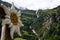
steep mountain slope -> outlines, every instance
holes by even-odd
[[[36,31],[39,36],[41,40],[60,40],[60,13],[59,9],[60,11],[60,6],[57,7],[53,9],[42,10],[43,14],[42,12],[43,15],[42,16],[40,12],[40,16],[41,15],[35,22],[32,26]],[[46,16],[43,16],[44,15]],[[41,17],[42,17],[42,18],[41,19]]]

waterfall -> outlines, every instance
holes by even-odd
[[[39,14],[37,9],[36,11],[36,15],[38,19],[39,18]]]
[[[31,26],[30,25],[30,29],[32,29],[32,32],[37,36],[38,40],[40,40],[39,36],[38,35],[34,29],[33,30]]]

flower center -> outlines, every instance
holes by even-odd
[[[13,11],[10,16],[11,22],[15,25],[19,24],[18,23],[18,17]]]

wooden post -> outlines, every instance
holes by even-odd
[[[6,24],[5,36],[5,40],[13,40],[10,35],[10,30],[9,26],[8,28],[9,24]]]
[[[2,28],[1,39],[2,40],[13,40],[10,35],[10,31],[9,24],[5,24],[7,25],[3,25]]]

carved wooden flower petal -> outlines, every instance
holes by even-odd
[[[15,8],[13,3],[11,9],[9,9],[9,14],[6,15],[6,19],[9,19],[8,22],[5,22],[8,23],[11,30],[10,30],[10,35],[13,40],[13,34],[16,32],[18,35],[21,36],[20,27],[23,26],[23,24],[22,21],[20,20],[20,16],[21,16],[19,11],[19,12]],[[19,15],[20,15],[20,16]],[[6,21],[7,21],[7,20]]]

